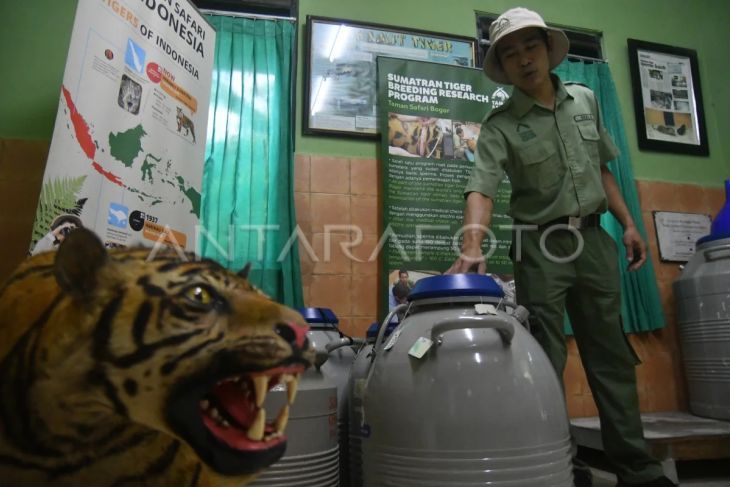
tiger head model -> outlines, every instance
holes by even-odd
[[[0,480],[7,486],[66,485],[79,487],[142,485],[177,486],[246,485],[256,472],[278,460],[285,450],[284,430],[290,408],[286,404],[275,419],[267,423],[263,405],[268,389],[287,386],[289,403],[293,402],[299,377],[315,356],[306,336],[307,327],[298,313],[274,302],[251,286],[244,275],[232,273],[210,260],[181,260],[175,252],[161,253],[148,261],[149,249],[124,249],[107,252],[93,232],[81,228],[71,233],[56,252],[42,253],[25,261],[0,291]]]

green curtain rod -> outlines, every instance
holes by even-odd
[[[219,10],[204,9],[200,9],[201,13],[209,15],[225,16],[234,17],[255,19],[274,20],[283,20],[292,22],[296,22],[297,19],[293,17],[289,17],[270,15],[258,14],[242,12],[225,11]]]
[[[596,58],[592,57],[568,53],[566,56],[569,59],[577,59],[582,60],[599,63],[608,63],[607,59]],[[490,44],[489,40],[485,39],[479,39],[479,45],[481,46],[488,47]]]
[[[565,56],[569,59],[576,59],[588,61],[598,63],[608,63],[608,60],[606,59],[595,58],[591,57],[574,54],[569,53]]]

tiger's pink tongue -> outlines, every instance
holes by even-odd
[[[286,438],[282,435],[268,440],[251,440],[244,431],[235,427],[226,427],[222,426],[214,419],[204,414],[203,421],[207,428],[216,438],[232,448],[243,452],[252,451],[262,451],[272,448],[285,442]]]
[[[253,422],[256,417],[257,411],[252,393],[250,391],[242,389],[239,383],[229,381],[215,386],[213,392],[220,404],[231,417],[244,429],[249,427]]]
[[[207,414],[203,414],[203,421],[210,432],[220,440],[232,448],[242,451],[260,451],[269,449],[284,443],[287,439],[282,435],[269,439],[253,440],[248,437],[247,431],[254,421],[258,412],[251,393],[247,390],[241,388],[241,384],[231,381],[217,385],[212,391],[216,398],[219,406],[238,424],[226,426],[221,425],[219,421]],[[266,426],[266,432],[271,433],[271,426]]]

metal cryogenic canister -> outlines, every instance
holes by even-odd
[[[299,310],[310,326],[307,336],[316,352],[316,367],[304,373],[300,381],[296,400],[291,407],[290,418],[286,431],[287,439],[287,449],[283,458],[251,483],[252,487],[337,487],[348,485],[346,464],[341,455],[346,451],[347,415],[347,388],[349,369],[356,355],[352,347],[360,343],[341,334],[337,327],[339,321],[331,309],[323,308],[306,308]],[[267,411],[279,411],[287,398],[285,387],[277,387],[268,394],[264,407]]]
[[[250,484],[253,487],[339,487],[339,448],[336,424],[337,416],[337,389],[334,383],[327,379],[320,371],[311,369],[301,375],[296,394],[296,399],[290,407],[289,420],[286,430],[287,444],[285,455]],[[286,385],[277,386],[269,392],[263,406],[266,411],[275,414],[288,402]],[[274,421],[274,417],[268,417],[267,421]]]
[[[694,254],[673,284],[678,310],[678,325],[684,365],[684,370],[688,385],[689,409],[695,415],[730,421],[730,228],[725,232],[716,232],[699,240]]]
[[[350,370],[355,358],[355,347],[362,345],[362,339],[353,339],[341,333],[338,327],[339,321],[334,312],[327,308],[305,308],[299,310],[311,328],[307,336],[318,355],[322,356],[323,364],[317,367],[325,377],[337,386],[337,416],[338,438],[340,449],[340,482],[344,487],[349,483],[348,462],[348,391]]]
[[[376,354],[366,380],[363,404],[364,424],[370,435],[362,440],[364,485],[374,487],[415,487],[474,486],[510,487],[573,486],[569,428],[563,393],[556,374],[544,352],[523,326],[528,314],[525,309],[504,301],[502,289],[488,276],[460,274],[425,278],[418,282],[400,311],[406,310],[405,318],[380,350],[380,335],[374,349]]]
[[[363,434],[367,435],[367,431],[363,431],[362,416],[362,401],[365,379],[373,358],[372,351],[381,325],[376,322],[371,325],[367,331],[365,343],[358,352],[350,372],[349,385],[348,412],[349,434],[348,440],[349,456],[349,471],[350,487],[362,487],[362,440]],[[387,338],[399,323],[394,320],[389,322],[385,331],[384,337]]]

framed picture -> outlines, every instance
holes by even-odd
[[[689,261],[695,252],[696,242],[701,238],[710,234],[712,219],[710,215],[667,211],[652,211],[655,225],[660,261],[665,262],[676,262],[683,263]]]
[[[475,39],[397,27],[321,17],[308,16],[307,21],[303,130],[304,134],[336,135],[375,138],[377,133],[377,115],[376,58],[380,55],[404,59],[411,59],[470,67],[475,67]]]
[[[639,149],[643,149],[705,156],[709,155],[697,58],[695,50],[675,47],[632,39],[628,39],[628,43]]]

